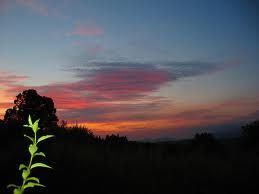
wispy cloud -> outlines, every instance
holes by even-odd
[[[201,62],[176,62],[154,63],[119,62],[92,62],[84,65],[74,66],[67,69],[67,71],[72,71],[81,80],[76,83],[70,85],[70,89],[79,89],[82,91],[87,91],[93,93],[98,96],[104,98],[111,100],[127,100],[145,96],[150,93],[157,91],[164,85],[170,82],[174,82],[182,78],[203,75],[219,71],[223,68],[221,64]]]
[[[39,0],[16,0],[17,4],[25,7],[29,8],[35,12],[43,16],[48,16],[49,14],[49,10],[48,6],[43,3]]]
[[[33,88],[37,90],[39,94],[53,98],[58,111],[60,119],[64,119],[73,124],[76,120],[80,123],[85,123],[97,133],[102,134],[109,132],[118,132],[126,135],[135,136],[140,136],[163,133],[166,134],[180,134],[179,129],[196,128],[228,122],[233,122],[239,119],[247,118],[247,115],[252,115],[257,109],[259,102],[256,98],[251,98],[243,99],[239,98],[212,104],[197,104],[190,106],[180,107],[174,103],[174,99],[169,99],[165,97],[151,95],[168,83],[175,83],[187,77],[198,76],[204,75],[223,70],[225,68],[221,64],[202,62],[182,62],[150,63],[120,62],[92,62],[87,64],[83,65],[69,67],[65,70],[73,72],[78,81],[62,83],[56,83],[34,87],[23,85],[20,83],[28,77],[19,75],[1,72],[0,81],[4,89],[1,90],[0,97],[11,100],[17,93],[26,89]],[[0,105],[0,109],[9,108],[5,106],[10,106],[10,101],[5,100]]]
[[[229,66],[225,66],[225,64],[208,62],[194,61],[174,62],[176,61],[158,62],[142,62],[120,61],[113,61],[109,62],[97,61],[91,61],[87,62],[78,62],[82,65],[74,65],[66,70],[75,72],[78,77],[82,77],[89,73],[115,71],[119,69],[128,69],[129,71],[133,69],[138,70],[151,70],[155,71],[156,70],[168,72],[171,81],[176,80],[187,77],[199,76],[216,72],[223,70]]]
[[[123,68],[121,69],[115,69],[111,71],[105,70],[94,72],[89,78],[85,77],[79,82],[75,85],[71,85],[71,89],[81,88],[83,91],[84,89],[97,95],[97,96],[112,100],[126,100],[135,98],[140,97],[150,92],[156,91],[163,84],[169,81],[168,73],[165,71],[157,69],[128,69]]]
[[[49,4],[48,4],[42,0],[16,0],[16,4],[20,6],[21,7],[27,8],[27,9],[32,11],[42,16],[51,16],[58,19],[63,20],[68,20],[69,18],[70,17],[64,14],[63,14],[61,10],[54,7]]]
[[[190,76],[196,76],[217,71],[222,68],[220,64],[202,63],[196,63],[192,62],[186,63],[180,63],[178,62],[153,64],[147,63],[120,62],[100,63],[95,62],[87,65],[70,67],[66,70],[73,72],[79,80],[69,83],[61,83],[38,87],[35,88],[40,91],[45,95],[52,97],[56,100],[58,108],[63,109],[69,109],[78,110],[94,108],[100,106],[112,108],[111,103],[119,103],[123,107],[122,103],[135,102],[134,107],[141,107],[143,103],[148,102],[153,98],[148,96],[159,89],[163,86],[168,83],[177,81],[179,79]],[[158,104],[165,100],[162,98],[155,101]]]
[[[69,36],[79,36],[83,37],[94,36],[98,36],[103,34],[104,32],[104,30],[102,28],[95,25],[90,25],[76,24],[76,25],[73,31],[67,34]]]
[[[4,71],[1,71],[0,69],[0,85],[5,86],[9,86],[18,82],[23,81],[29,78],[27,77],[29,76],[17,75],[16,74]]]
[[[24,85],[19,85],[21,82],[29,78],[28,77],[28,76],[19,75],[5,71],[0,70],[0,89],[1,87],[0,94],[0,117],[3,117],[4,113],[4,111],[8,108],[12,107],[12,102],[14,97],[21,88],[22,90],[23,86]],[[20,89],[18,90],[12,90],[15,88]]]
[[[8,5],[8,0],[0,0],[0,15],[3,13],[5,13],[7,9]]]

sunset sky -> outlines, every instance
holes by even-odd
[[[60,120],[64,119],[71,123],[84,124],[99,135],[114,133],[126,135],[131,139],[158,138],[172,137],[177,138],[187,138],[198,132],[206,130],[218,134],[229,134],[237,126],[259,118],[259,82],[258,1],[222,0],[213,1],[201,0],[14,0],[0,0],[0,119],[4,114],[6,109],[12,107],[15,96],[26,89],[35,88],[39,94],[53,98]]]

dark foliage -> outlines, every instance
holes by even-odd
[[[65,120],[61,120],[60,123],[60,127],[63,128],[67,127],[68,122]]]
[[[207,152],[214,151],[218,150],[220,146],[219,147],[219,143],[215,138],[213,134],[205,132],[201,133],[196,133],[192,141],[193,147],[195,149],[199,149],[201,151]]]
[[[108,136],[104,139],[97,137],[88,129],[78,126],[64,129],[59,127],[51,130],[57,137],[42,148],[48,155],[48,162],[54,167],[53,171],[41,173],[40,170],[34,172],[41,174],[42,182],[47,185],[47,189],[37,190],[38,193],[64,193],[86,193],[97,194],[104,193],[123,194],[168,193],[216,193],[255,193],[258,191],[256,181],[259,175],[259,169],[258,165],[259,159],[258,155],[240,151],[237,142],[225,142],[227,151],[227,157],[223,157],[213,151],[211,155],[200,155],[199,150],[187,149],[194,146],[193,141],[189,141],[168,143],[145,143],[120,141],[122,137],[115,135]],[[16,141],[16,139],[12,139],[9,144],[0,148],[1,154],[0,165],[5,166],[0,175],[1,182],[0,189],[1,193],[6,193],[5,185],[14,180],[18,180],[16,168],[17,161],[21,161],[25,160],[24,153],[27,153],[26,148],[21,141]],[[211,145],[214,141],[209,134],[200,134],[196,136],[195,141],[198,145]],[[37,191],[33,190],[28,193],[34,193]]]
[[[238,145],[238,141],[225,141],[224,143],[227,155],[223,157],[218,152],[208,151],[212,154],[200,154],[200,149],[189,149],[194,147],[193,141],[184,141],[161,143],[146,143],[126,141],[120,141],[122,137],[115,135],[111,135],[104,139],[96,136],[88,129],[79,126],[68,128],[62,128],[58,127],[51,130],[57,137],[40,148],[47,154],[47,159],[49,164],[55,168],[53,170],[41,172],[41,168],[32,172],[36,174],[40,173],[41,178],[41,182],[48,186],[44,189],[33,189],[27,193],[52,194],[57,193],[70,194],[72,193],[111,194],[156,194],[187,193],[191,194],[204,193],[216,194],[221,193],[249,194],[258,193],[257,181],[259,177],[259,156],[254,152],[243,152]],[[0,159],[0,165],[5,167],[1,170],[0,177],[0,193],[7,193],[5,186],[15,180],[19,180],[17,169],[17,161],[25,162],[27,149],[23,141],[12,139],[9,144],[0,147],[1,158]],[[210,145],[212,141],[210,135],[206,134],[198,134],[195,139],[199,145]]]
[[[99,143],[103,141],[103,139],[98,136],[95,136],[91,130],[83,126],[79,126],[77,125],[69,127],[65,127],[62,125],[58,126],[60,127],[56,127],[50,130],[49,132],[54,135],[59,139],[63,139],[64,141],[68,141],[80,144],[81,143],[87,143],[85,144],[92,143]]]
[[[242,130],[241,139],[243,143],[246,147],[254,147],[259,146],[259,120],[252,122],[242,127]]]
[[[114,144],[127,143],[128,141],[126,136],[119,136],[119,134],[115,135],[114,134],[110,135],[106,135],[105,140],[104,139],[105,143]]]
[[[258,183],[259,175],[259,154],[253,150],[240,149],[239,140],[234,139],[224,140],[217,140],[211,133],[204,133],[196,134],[192,140],[152,143],[145,143],[128,141],[127,137],[116,135],[108,135],[104,138],[95,135],[87,128],[80,126],[67,127],[67,122],[62,121],[58,127],[54,105],[51,99],[37,95],[36,91],[28,90],[17,96],[14,108],[9,110],[5,116],[5,121],[0,121],[1,138],[0,153],[0,164],[1,168],[0,179],[0,193],[7,193],[6,185],[20,178],[17,172],[18,166],[17,161],[23,162],[27,160],[28,155],[27,142],[22,135],[27,132],[26,128],[22,128],[21,124],[26,118],[25,113],[33,115],[33,120],[43,115],[49,115],[41,118],[46,126],[53,126],[49,129],[43,130],[42,133],[52,133],[56,138],[51,140],[40,148],[47,154],[48,164],[54,168],[53,170],[41,172],[42,169],[35,169],[34,174],[41,174],[41,182],[48,186],[42,189],[34,188],[25,194],[55,194],[60,193],[65,194],[78,193],[105,194],[173,194],[208,194],[227,194],[231,193],[240,194],[255,194],[259,193]],[[250,142],[252,146],[258,142],[258,121],[243,127],[242,139],[246,142]],[[32,96],[36,98],[35,103]],[[34,111],[29,107],[33,107]]]
[[[4,122],[9,125],[19,125],[21,126],[27,122],[28,115],[30,114],[33,120],[40,118],[41,122],[40,123],[40,127],[49,128],[57,126],[58,119],[56,115],[56,110],[54,106],[54,103],[52,99],[48,97],[37,95],[39,94],[35,91],[37,90],[29,89],[31,90],[26,90],[16,96],[16,98],[14,101],[14,107],[10,109],[6,110],[6,112],[4,118]]]

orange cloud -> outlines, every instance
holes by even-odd
[[[103,113],[97,121],[86,118],[86,121],[80,121],[80,117],[78,117],[77,123],[94,130],[95,133],[102,136],[108,133],[117,133],[134,138],[146,137],[149,136],[167,135],[177,136],[186,133],[190,134],[200,129],[207,129],[208,126],[223,125],[226,123],[233,123],[249,119],[256,119],[249,116],[255,113],[256,107],[259,107],[259,102],[258,98],[252,98],[239,98],[213,104],[198,104],[188,108],[190,109],[183,110],[179,107],[175,107],[169,104],[153,110],[147,107],[141,107],[133,109],[131,108],[121,106],[121,109],[113,109],[110,107],[106,107],[110,110],[108,112],[102,111]],[[70,123],[72,125],[75,123],[73,119]],[[106,110],[104,106],[102,110]]]
[[[1,87],[0,94],[0,119],[2,118],[6,109],[12,107],[12,103],[17,92],[21,90],[23,87],[24,86],[19,86],[19,83],[29,78],[28,76],[18,75],[5,71],[0,70],[0,89]]]
[[[39,94],[53,98],[55,105],[58,109],[58,115],[60,119],[65,119],[71,124],[77,123],[85,125],[94,131],[97,135],[104,135],[108,133],[119,133],[133,138],[168,135],[180,135],[188,132],[189,134],[195,129],[226,123],[231,123],[249,118],[253,114],[258,111],[259,103],[259,96],[242,98],[231,99],[222,102],[195,104],[186,102],[183,104],[175,104],[170,100],[163,97],[155,97],[150,95],[156,91],[163,85],[172,80],[169,74],[166,70],[153,67],[142,67],[140,68],[136,66],[131,68],[127,67],[122,68],[120,67],[109,69],[106,68],[94,70],[91,72],[86,72],[80,69],[79,80],[68,83],[58,83],[34,87],[22,85],[19,83],[28,77],[4,72],[0,73],[0,86],[5,89],[0,91],[0,110],[3,117],[4,107],[9,108],[14,97],[19,92],[26,89],[33,88],[37,90]]]

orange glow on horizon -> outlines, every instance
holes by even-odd
[[[140,131],[147,134],[155,132],[162,132],[179,133],[181,129],[190,128],[195,129],[210,125],[215,125],[241,118],[243,118],[254,111],[254,109],[259,104],[258,97],[250,98],[239,98],[221,102],[198,104],[194,104],[191,102],[180,104],[168,102],[164,103],[160,103],[160,99],[151,98],[143,99],[140,101],[129,100],[106,101],[95,102],[88,99],[82,99],[79,94],[74,94],[71,96],[66,92],[63,96],[61,92],[55,96],[55,92],[45,96],[52,97],[57,107],[57,111],[60,120],[64,119],[64,114],[70,124],[67,126],[73,126],[76,120],[80,121],[76,124],[84,126],[92,130],[97,135],[104,135],[113,133],[126,134],[138,134]],[[11,94],[1,91],[0,94],[0,119],[3,119],[6,109],[13,107],[13,99]],[[69,115],[81,110],[85,111],[82,115],[75,116],[73,119],[69,119]],[[87,111],[87,115],[83,114]]]

